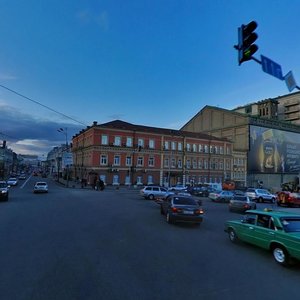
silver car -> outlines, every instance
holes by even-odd
[[[250,198],[244,195],[235,195],[229,202],[229,211],[234,212],[232,211],[244,213],[246,211],[252,209],[256,209],[256,202],[252,201],[251,200]]]
[[[153,200],[159,198],[164,198],[168,191],[166,188],[158,186],[147,186],[140,190],[140,195],[146,199],[148,199]]]
[[[246,194],[252,201],[261,202],[259,203],[266,202],[275,203],[277,197],[276,196],[276,195],[270,193],[269,191],[265,189],[253,188],[248,188],[246,192]]]
[[[34,188],[33,192],[36,193],[48,193],[48,184],[45,182],[36,182],[34,186]]]

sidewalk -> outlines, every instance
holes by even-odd
[[[70,180],[68,181],[60,177],[58,182],[57,179],[53,179],[56,183],[67,188],[79,189],[86,190],[93,190],[92,186],[91,185],[87,185],[82,187],[81,182],[79,182],[75,180]],[[104,192],[105,190],[114,191],[120,190],[125,191],[139,191],[142,187],[139,186],[135,187],[133,185],[129,186],[123,186],[125,185],[119,186],[107,185],[109,186],[105,186]],[[96,188],[95,191],[98,191]]]

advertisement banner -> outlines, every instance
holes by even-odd
[[[300,173],[300,134],[281,130],[255,126],[250,126],[250,148],[248,158],[248,171],[252,173]]]

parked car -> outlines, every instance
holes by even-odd
[[[300,205],[300,193],[285,191],[279,191],[281,192],[277,192],[277,204],[278,206],[282,206],[295,207],[295,206],[299,207]]]
[[[192,186],[187,189],[187,191],[192,195],[202,197],[208,197],[210,192],[211,192],[210,188],[205,186]]]
[[[183,222],[188,222],[200,224],[203,220],[203,214],[204,214],[203,210],[196,200],[191,197],[184,196],[178,195],[173,195],[161,203],[161,207],[160,211],[162,215],[165,215],[168,223]]]
[[[34,188],[33,192],[36,193],[48,193],[48,184],[45,182],[36,182],[34,186]]]
[[[211,192],[209,195],[209,197],[212,201],[217,202],[228,202],[233,198],[234,194],[232,191],[214,191],[216,192]]]
[[[266,210],[248,210],[242,220],[233,220],[225,222],[225,232],[227,232],[231,242],[236,242],[239,240],[246,242],[271,251],[276,262],[282,265],[287,266],[292,263],[292,258],[300,260],[300,215],[289,212]]]
[[[252,201],[251,200],[250,198],[244,195],[234,195],[232,199],[229,202],[229,211],[233,211],[245,213],[244,212],[251,209],[256,209],[256,202]]]
[[[166,188],[158,186],[145,186],[144,188],[140,190],[140,195],[146,199],[148,199],[153,200],[157,198],[161,198],[165,196],[166,195],[168,191]]]
[[[264,189],[256,188],[249,188],[246,190],[246,194],[252,201],[261,202],[266,202],[275,203],[277,196],[273,194],[271,194],[268,190]]]
[[[177,184],[179,185],[172,186],[167,190],[171,191],[187,191],[187,187],[183,185]]]
[[[10,186],[16,186],[18,183],[18,179],[16,177],[12,177],[7,180],[7,184]]]
[[[0,200],[8,201],[9,193],[9,189],[7,183],[4,181],[0,181]]]

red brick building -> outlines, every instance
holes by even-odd
[[[73,154],[73,174],[80,179],[85,179],[92,184],[97,178],[101,178],[106,184],[119,185],[128,185],[135,184],[139,185],[156,184],[162,185],[187,184],[193,184],[215,182],[220,183],[231,178],[232,166],[232,143],[225,138],[218,138],[205,134],[131,124],[120,120],[117,120],[100,125],[95,122],[75,135],[72,140],[73,144],[72,150]]]

